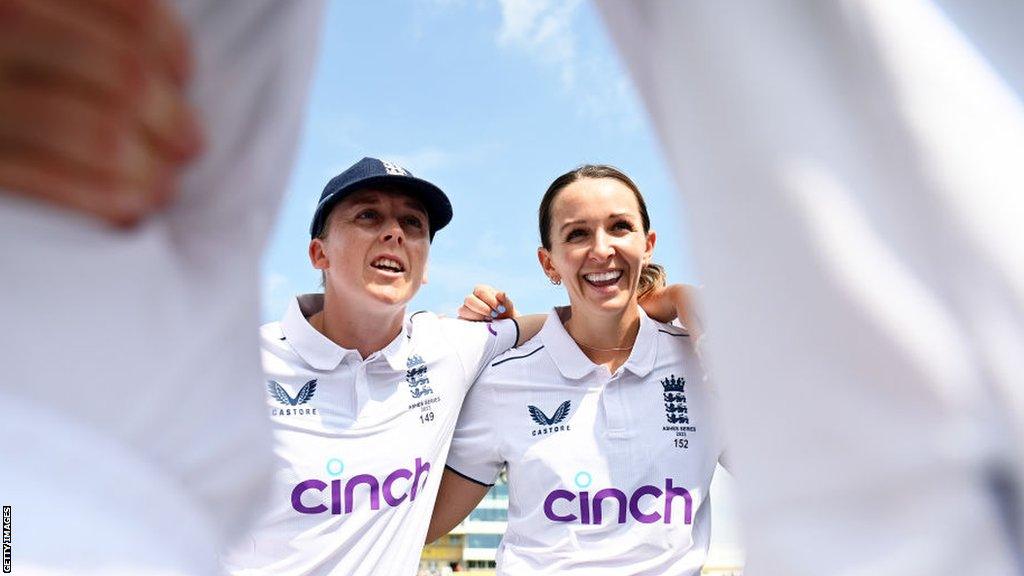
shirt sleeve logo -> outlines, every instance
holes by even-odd
[[[535,436],[539,435],[548,434],[563,430],[569,430],[569,424],[558,425],[567,418],[571,408],[571,400],[566,400],[560,404],[551,417],[549,417],[539,408],[532,405],[528,405],[528,411],[532,420],[543,428],[533,430],[531,435]]]
[[[267,387],[270,395],[283,405],[288,406],[297,406],[308,403],[313,397],[316,390],[317,380],[314,379],[307,382],[298,392],[294,398],[290,396],[284,387],[279,383],[272,380],[268,381]]]

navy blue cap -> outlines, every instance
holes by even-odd
[[[449,199],[440,188],[425,180],[415,177],[407,170],[393,163],[380,160],[375,158],[365,157],[329,181],[323,191],[313,217],[310,230],[311,238],[317,237],[324,227],[327,217],[334,206],[352,193],[379,185],[394,186],[420,201],[427,212],[430,238],[451,221],[453,214]]]

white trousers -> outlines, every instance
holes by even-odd
[[[1021,523],[1019,499],[1024,473],[1024,35],[1024,3],[1007,1],[831,0],[732,2],[598,0],[598,4],[646,103],[685,202],[706,294],[709,362],[722,394],[733,466],[742,493],[749,576],[1020,574]]]

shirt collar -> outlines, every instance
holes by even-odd
[[[348,355],[353,355],[357,361],[362,361],[359,351],[343,348],[312,327],[307,318],[323,309],[323,294],[303,294],[292,300],[281,322],[282,332],[293,349],[308,365],[317,370],[328,371],[336,369]],[[405,370],[408,342],[408,321],[406,321],[399,335],[381,351],[370,356],[368,360],[372,360],[379,356],[383,356],[394,370]]]
[[[653,369],[657,355],[658,336],[658,329],[656,323],[648,317],[644,310],[638,306],[638,310],[640,321],[640,328],[632,351],[623,368],[642,378],[648,375]]]
[[[540,332],[541,338],[562,375],[569,379],[582,379],[600,366],[590,360],[567,332],[556,308],[551,311]],[[649,374],[653,368],[657,352],[657,327],[642,309],[638,307],[640,326],[637,337],[629,357],[622,368],[642,378]]]
[[[403,328],[397,337],[384,348],[380,353],[386,360],[393,370],[399,371],[407,369],[407,361],[410,349],[411,331],[410,321],[407,317],[403,324]]]

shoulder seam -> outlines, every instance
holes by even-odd
[[[497,361],[491,364],[491,367],[495,367],[501,364],[512,360],[516,360],[526,358],[531,356],[545,347],[543,344],[534,350],[524,355],[507,358]]]

